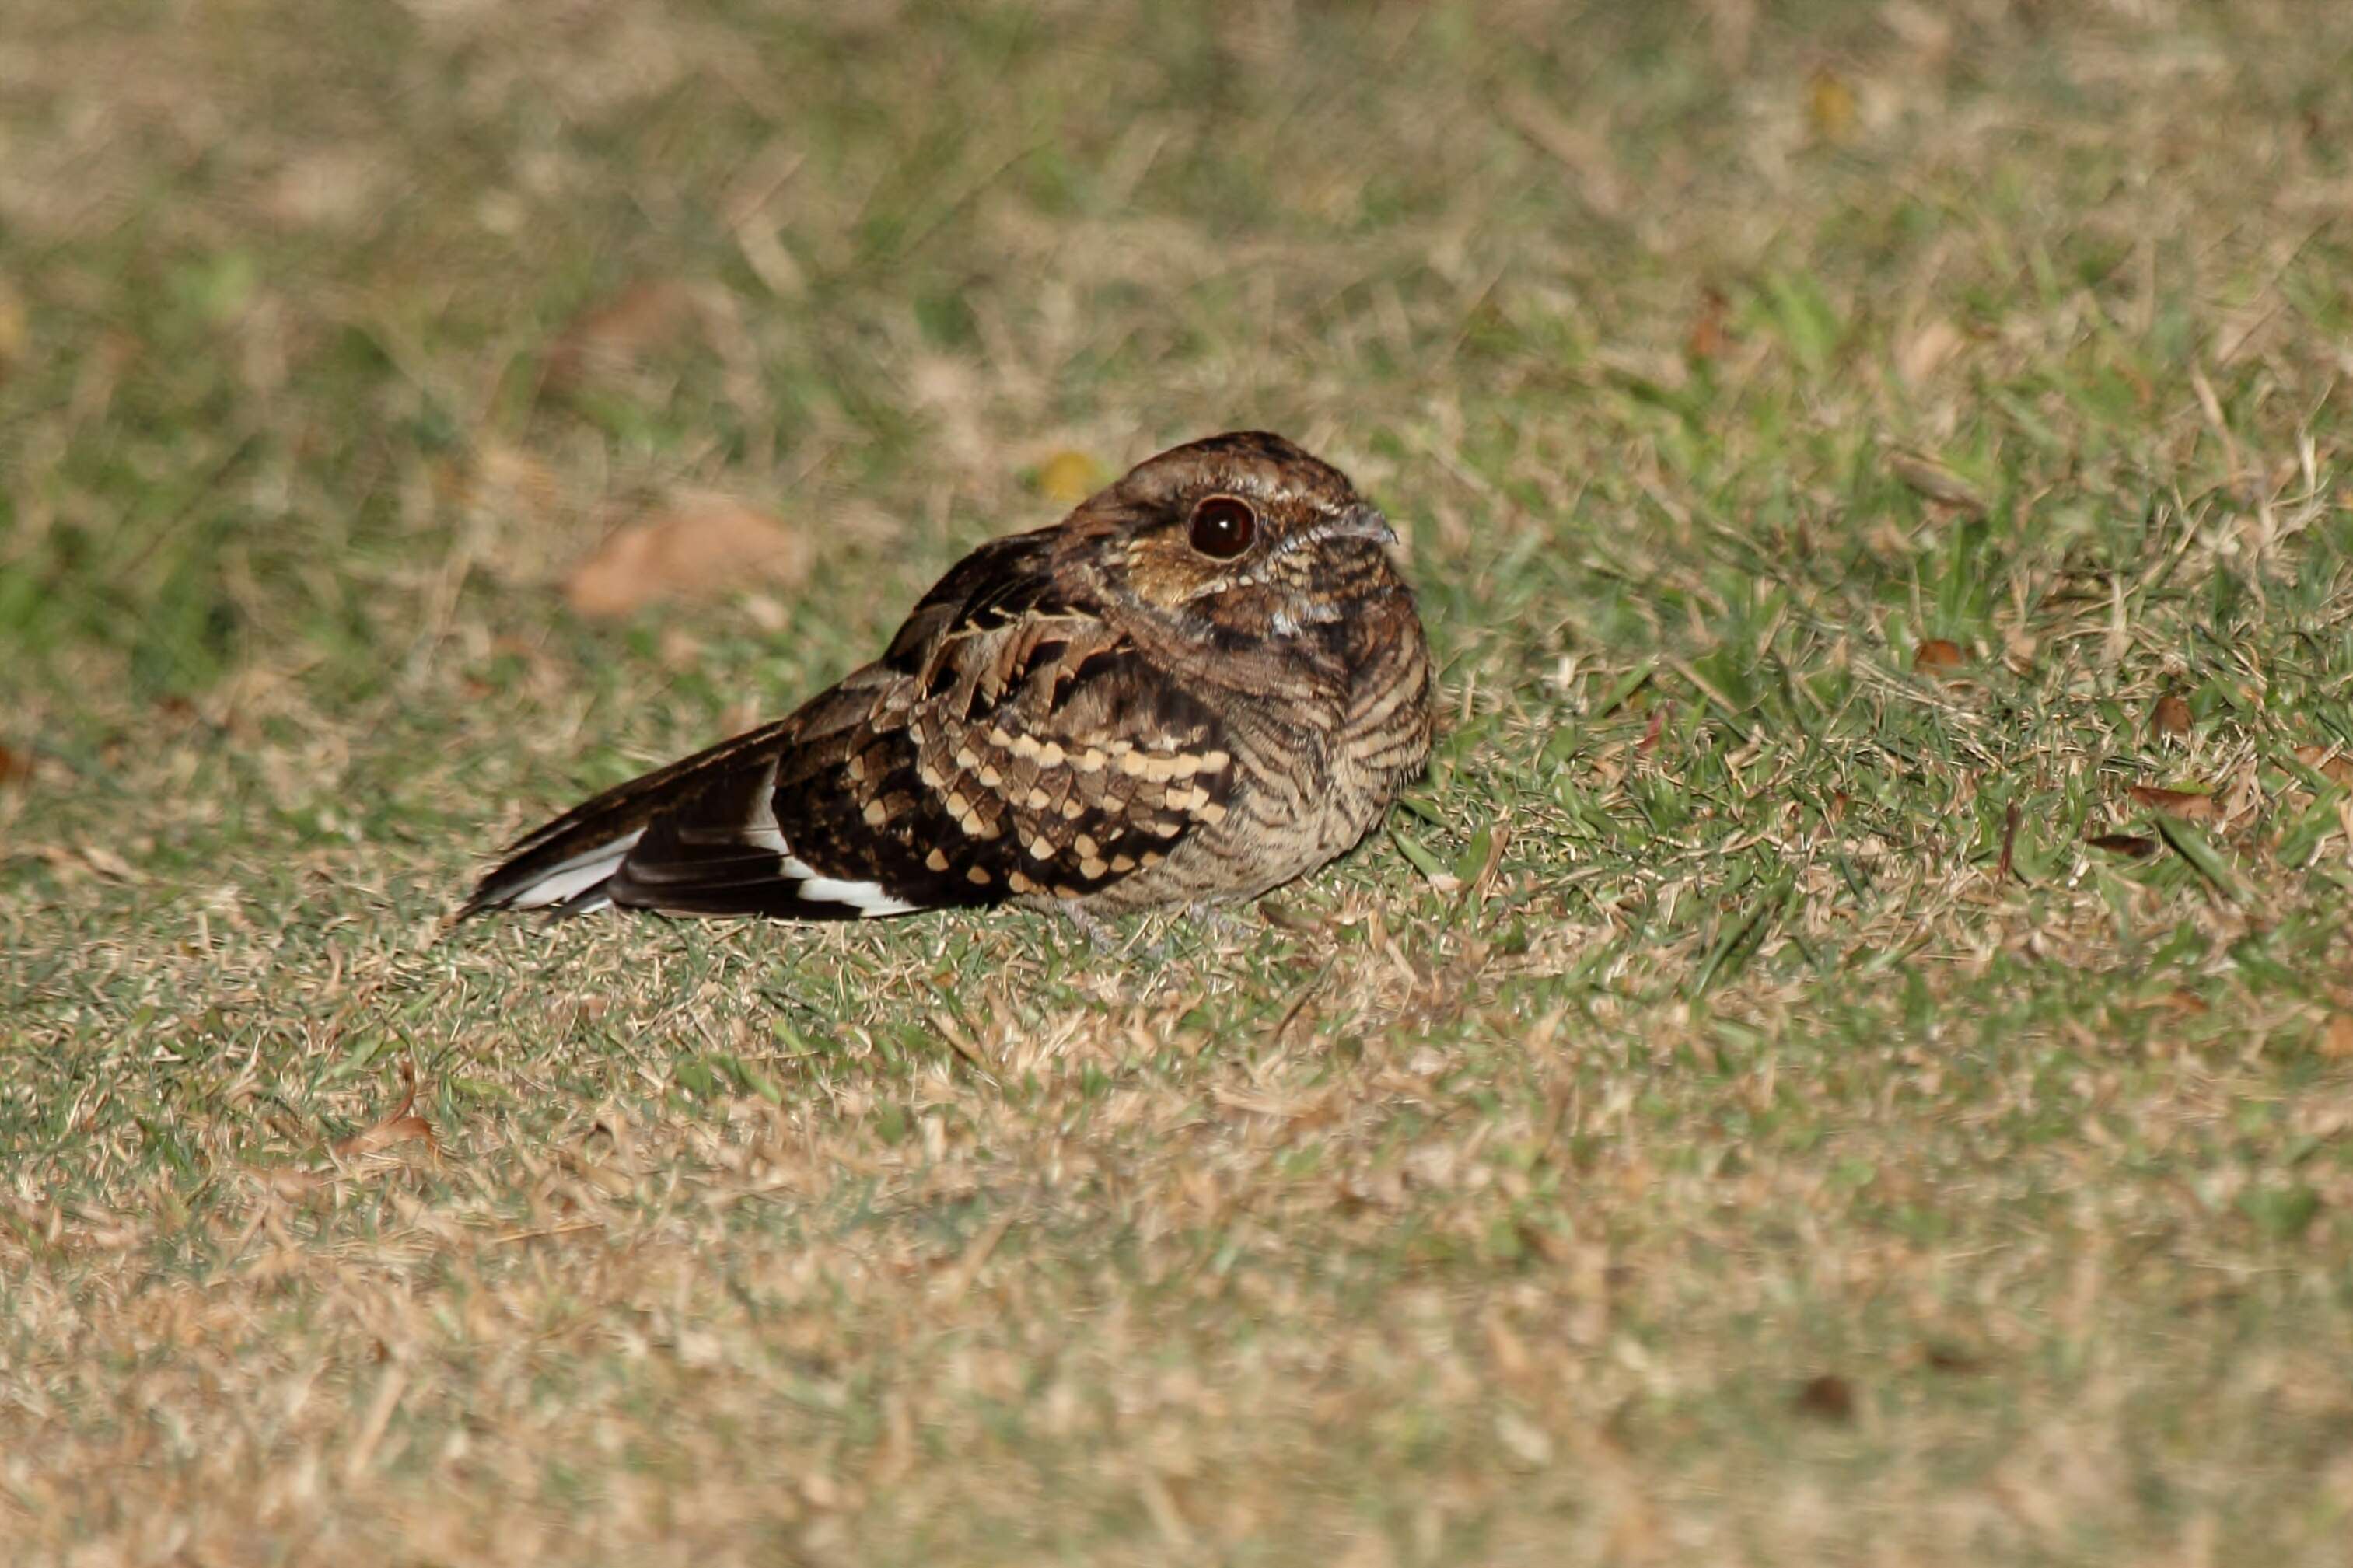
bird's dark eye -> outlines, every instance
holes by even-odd
[[[1241,554],[1253,542],[1257,518],[1249,504],[1232,496],[1219,495],[1205,499],[1193,510],[1189,531],[1190,546],[1207,556],[1228,561]]]

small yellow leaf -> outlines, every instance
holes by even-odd
[[[1858,120],[1857,103],[1852,89],[1834,72],[1824,67],[1816,70],[1810,80],[1807,101],[1807,119],[1816,136],[1826,142],[1843,142],[1854,138]]]
[[[1078,505],[1102,487],[1105,478],[1104,472],[1092,458],[1075,449],[1061,449],[1051,454],[1038,467],[1034,482],[1039,493],[1049,499],[1068,505]]]

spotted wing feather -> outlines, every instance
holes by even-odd
[[[922,602],[884,656],[779,723],[608,792],[529,837],[484,880],[466,910],[513,906],[572,912],[610,904],[700,915],[766,914],[805,919],[861,918],[934,908],[1087,897],[1157,867],[1190,831],[1225,817],[1235,781],[1232,752],[1211,710],[1074,595],[1058,591],[1035,534],[997,541],[965,561]]]

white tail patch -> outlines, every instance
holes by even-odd
[[[642,828],[557,865],[508,900],[508,907],[525,910],[563,904],[612,876],[642,836]],[[597,906],[583,906],[582,913]]]
[[[764,804],[758,815],[767,820],[749,823],[744,829],[745,841],[780,856],[779,875],[797,882],[796,894],[804,900],[844,904],[858,910],[863,919],[913,912],[921,907],[892,897],[875,881],[836,879],[823,876],[792,852],[775,820],[769,790],[762,789],[755,797]]]
[[[799,897],[808,900],[843,904],[859,910],[862,919],[913,912],[923,906],[912,904],[887,894],[879,883],[869,880],[848,880],[811,875],[800,881],[797,890]]]

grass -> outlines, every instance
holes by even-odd
[[[2329,4],[1480,7],[290,5],[23,0],[0,39],[0,1535],[13,1562],[370,1562],[2338,1563],[2353,1521],[2353,505],[2345,488],[2353,18]],[[440,928],[481,855],[578,794],[788,705],[874,650],[927,582],[976,539],[1052,517],[1039,476],[1240,424],[1283,428],[1343,463],[1398,520],[1446,677],[1448,729],[1430,778],[1382,836],[1231,934],[1143,919],[1113,959],[1025,914],[816,930],[614,921]],[[816,542],[807,588],[585,622],[557,584],[614,522],[684,489],[739,495]],[[598,316],[649,279],[676,310]]]

